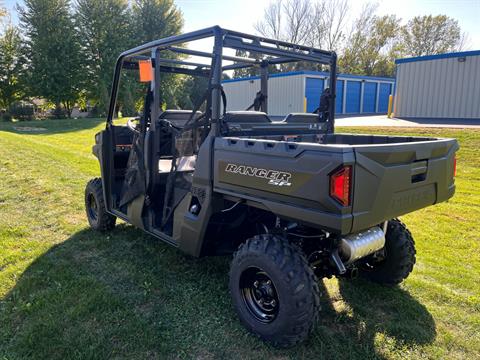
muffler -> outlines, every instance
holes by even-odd
[[[341,239],[339,249],[339,254],[344,264],[349,264],[369,255],[381,249],[385,246],[385,233],[380,227],[376,226],[359,233],[349,235]]]

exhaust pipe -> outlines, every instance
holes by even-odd
[[[350,264],[379,250],[385,246],[385,233],[380,227],[376,226],[359,233],[349,235],[341,239],[339,249],[340,256],[344,264]]]

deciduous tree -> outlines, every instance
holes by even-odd
[[[112,80],[115,64],[119,54],[134,45],[135,41],[130,24],[132,14],[129,8],[128,0],[76,0],[76,17],[78,29],[81,39],[84,69],[86,96],[94,103],[99,115],[105,115],[108,109]]]
[[[465,36],[462,32],[457,20],[455,20],[445,15],[438,15],[436,16],[428,15],[426,16],[417,16],[412,19],[403,27],[401,32],[403,47],[403,53],[407,56],[420,56],[444,53],[461,50],[464,45]]]
[[[397,35],[399,31],[400,23],[400,19],[393,15],[387,15],[379,17],[375,15],[376,5],[367,4],[355,21],[351,32],[339,61],[340,71],[350,73],[364,75],[369,75],[392,76],[394,72],[394,60],[392,57],[397,46]]]
[[[344,28],[348,13],[348,5],[347,0],[281,0],[279,1],[270,3],[265,9],[263,19],[258,22],[254,26],[257,32],[263,36],[288,42],[300,44],[325,49],[338,51],[345,37]],[[306,67],[318,70],[322,70],[321,66],[304,63],[289,63],[279,66],[279,70],[284,71],[288,71]]]
[[[62,105],[69,116],[81,90],[82,76],[82,67],[79,41],[70,10],[69,0],[25,0],[24,5],[18,7],[21,26],[26,36],[26,53],[28,61],[28,87],[30,95],[43,98],[55,104],[58,108]]]
[[[332,50],[339,51],[345,37],[345,29],[347,17],[349,9],[347,0],[331,0],[329,1],[319,1],[314,4],[313,9],[314,11],[312,19],[310,41],[311,45],[315,47],[327,50]]]
[[[23,54],[22,39],[18,28],[9,23],[6,27],[3,33],[0,37],[0,108],[9,109],[13,102],[21,99],[24,94],[24,85],[22,82],[22,78],[25,63]]]
[[[332,50],[338,50],[344,37],[344,28],[349,10],[347,0],[278,0],[280,1],[270,3],[265,9],[263,19],[255,24],[256,31],[265,37]]]
[[[133,13],[132,30],[137,45],[170,36],[176,35],[181,33],[183,26],[183,15],[172,0],[135,0],[132,9]],[[186,78],[179,75],[163,74],[161,77],[160,89],[161,93],[161,100],[165,108],[174,108],[189,102],[188,95],[184,92]],[[176,58],[180,56],[172,52],[164,51],[161,55],[168,58]]]
[[[272,38],[292,43],[303,44],[307,43],[311,35],[311,22],[313,11],[313,6],[311,0],[278,0],[280,1],[270,3],[264,11],[264,18],[255,24],[255,28],[257,32],[266,37]]]
[[[165,37],[179,34],[181,32],[183,25],[183,16],[181,12],[175,5],[173,0],[136,0],[133,4],[133,21],[132,23],[136,41],[140,44]]]
[[[0,22],[7,14],[7,12],[3,5],[3,1],[0,1]]]

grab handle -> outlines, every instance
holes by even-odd
[[[426,178],[428,166],[428,162],[425,160],[421,161],[414,162],[411,166],[411,182],[414,183],[422,181],[424,181]]]

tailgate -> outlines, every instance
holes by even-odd
[[[352,232],[359,231],[384,221],[448,199],[453,196],[455,190],[454,179],[454,161],[455,153],[459,148],[456,139],[435,139],[430,141],[425,141],[391,144],[354,146],[356,162],[354,174],[353,209],[353,223]]]

